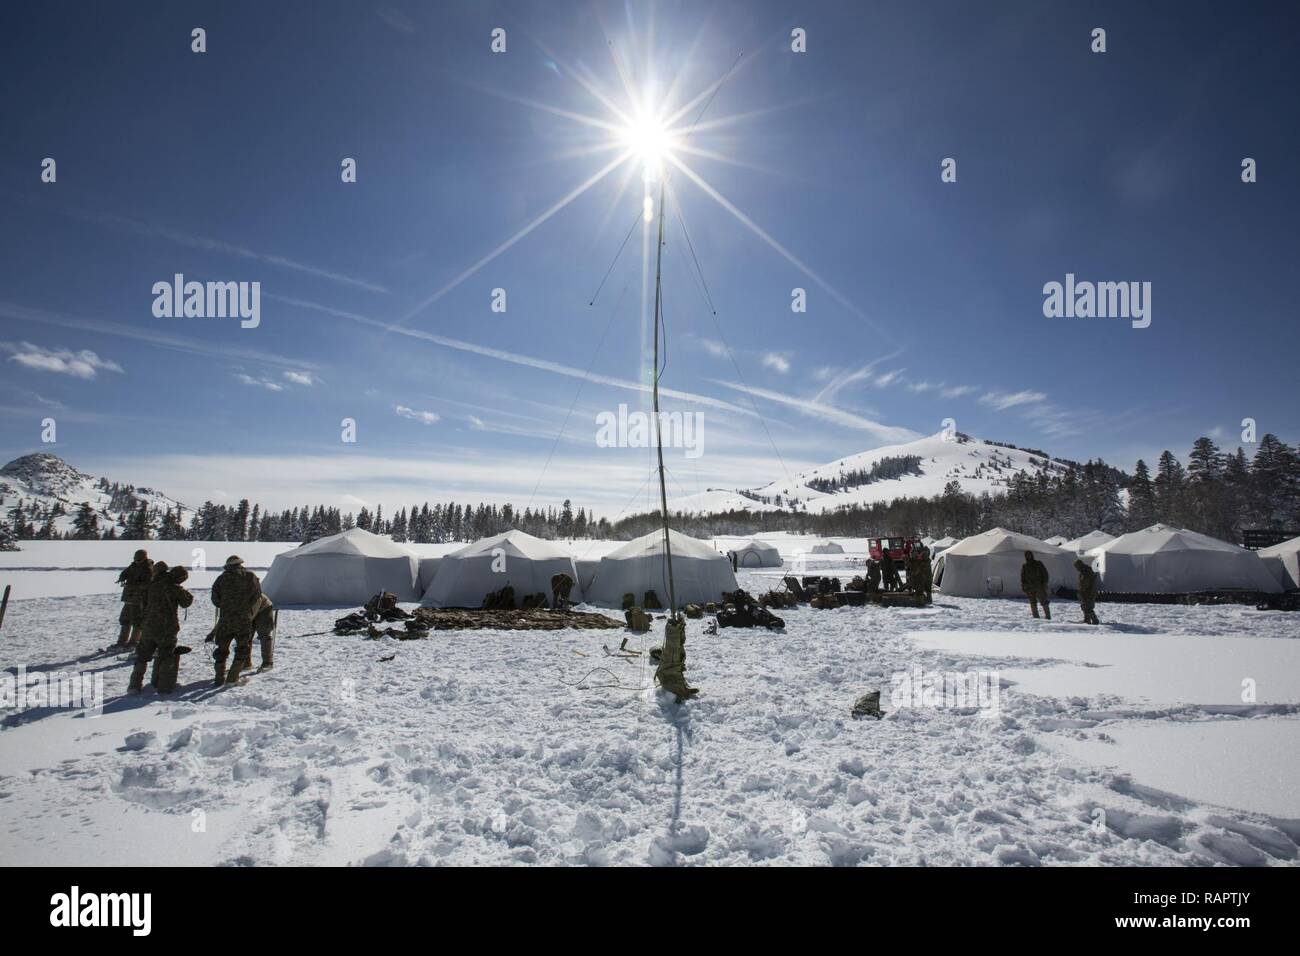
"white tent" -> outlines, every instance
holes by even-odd
[[[354,528],[342,533],[321,538],[276,556],[262,584],[264,592],[278,605],[320,604],[325,605],[360,605],[382,590],[390,591],[401,601],[419,600],[418,584],[419,560],[415,554],[386,537],[373,534],[363,529]]]
[[[576,558],[575,563],[578,575],[578,582],[584,595],[589,593],[600,563],[601,558]]]
[[[1300,589],[1300,536],[1256,552],[1284,590]]]
[[[754,539],[728,553],[735,555],[738,567],[744,568],[753,567],[780,567],[784,564],[779,550],[769,543]]]
[[[1044,543],[1060,548],[1065,546],[1067,539],[1062,535],[1057,535],[1044,539]]]
[[[625,544],[602,558],[586,600],[593,604],[615,607],[621,607],[624,594],[631,593],[638,604],[642,604],[646,590],[654,590],[662,604],[667,608],[669,597],[662,531],[654,531]],[[670,530],[672,562],[678,604],[719,602],[723,592],[736,590],[737,584],[729,559],[707,543]]]
[[[1275,593],[1282,589],[1258,554],[1205,535],[1161,524],[1124,535],[1090,552],[1089,556],[1101,577],[1103,590],[1119,593],[1192,593],[1219,590],[1245,590]]]
[[[513,588],[517,604],[530,594],[545,593],[549,605],[551,597],[551,577],[558,572],[568,574],[576,584],[570,594],[573,603],[581,602],[579,576],[571,554],[553,543],[517,530],[512,530],[473,543],[442,558],[432,582],[421,599],[422,606],[479,608],[487,594],[509,586]]]
[[[828,541],[828,542],[818,544],[813,547],[811,551],[812,554],[845,554],[843,547],[837,543]]]
[[[935,540],[933,537],[927,535],[920,538],[921,542],[925,547],[929,548],[933,545]]]
[[[1106,544],[1114,540],[1114,536],[1099,530],[1095,530],[1082,536],[1066,542],[1060,546],[1067,550],[1082,554],[1092,549]]]
[[[1073,587],[1077,585],[1077,574],[1073,566],[1075,555],[1033,537],[999,528],[963,539],[947,549],[934,562],[934,583],[944,595],[974,597],[996,596],[1025,597],[1020,585],[1020,573],[1026,551],[1031,551],[1047,568],[1049,575],[1049,593],[1062,585]]]
[[[421,595],[427,590],[435,577],[438,566],[442,560],[442,556],[434,557],[419,557],[418,587]]]
[[[932,542],[929,546],[932,554],[937,555],[956,544],[959,540],[949,536],[945,537]]]

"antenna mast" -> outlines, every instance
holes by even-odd
[[[661,323],[662,265],[662,250],[664,242],[665,202],[665,185],[662,178],[660,184],[658,238],[656,261],[655,305],[654,324],[654,371],[652,387],[661,505],[661,511],[668,590],[670,618],[676,619],[678,612],[675,594],[666,492],[666,485],[662,441],[662,422],[659,403],[659,348]]]

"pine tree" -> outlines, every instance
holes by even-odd
[[[1129,530],[1139,530],[1155,524],[1157,520],[1157,503],[1154,485],[1151,479],[1149,469],[1145,462],[1140,459],[1136,462],[1134,475],[1129,484],[1128,510],[1129,518],[1128,524]]]
[[[74,519],[73,525],[74,529],[73,538],[77,540],[92,540],[100,538],[98,516],[89,503],[82,502]]]
[[[132,512],[125,524],[122,538],[128,540],[147,540],[151,538],[151,528],[147,505],[141,501],[139,508]]]

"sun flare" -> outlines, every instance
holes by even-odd
[[[670,156],[675,146],[673,134],[660,119],[651,113],[643,113],[620,131],[619,140],[641,166],[647,181],[657,180],[662,174],[664,163]]]

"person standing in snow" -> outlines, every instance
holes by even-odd
[[[153,573],[153,565],[144,549],[135,551],[133,562],[118,575],[117,583],[123,588],[121,598],[123,606],[119,616],[120,631],[116,646],[120,648],[135,648],[139,642],[144,621],[147,592]]]
[[[895,561],[887,550],[882,550],[880,565],[885,591],[890,592],[898,590],[900,584]]]
[[[928,549],[922,546],[914,550],[909,558],[908,581],[914,592],[928,604],[932,602],[932,573],[930,565]]]
[[[866,566],[866,583],[868,593],[878,592],[881,584],[881,571],[879,563],[873,559],[868,558]]]
[[[261,592],[254,607],[253,628],[259,641],[261,660],[259,672],[271,669],[274,663],[273,656],[274,642],[275,608],[268,596]],[[252,668],[250,639],[247,666]]]
[[[134,668],[128,684],[128,694],[141,693],[145,671],[152,658],[154,662],[152,682],[159,694],[166,694],[175,689],[178,674],[177,639],[180,630],[179,609],[190,607],[194,595],[181,585],[189,576],[186,568],[178,566],[155,576],[148,587],[146,610]]]
[[[219,615],[214,632],[216,647],[213,653],[215,665],[215,686],[236,682],[242,669],[251,665],[251,645],[255,618],[262,593],[260,581],[254,573],[244,568],[242,558],[233,554],[226,561],[222,572],[213,584],[211,591],[211,601],[217,607]],[[234,658],[228,675],[226,669],[232,641],[237,645]]]
[[[1049,583],[1049,574],[1045,565],[1035,558],[1033,551],[1026,551],[1020,577],[1022,590],[1029,599],[1033,618],[1039,618],[1038,605],[1041,601],[1045,618],[1051,620],[1048,589]]]
[[[1080,559],[1075,559],[1074,566],[1078,572],[1078,592],[1080,605],[1084,615],[1084,623],[1092,625],[1101,624],[1094,611],[1098,588],[1098,577],[1095,571],[1086,563]]]

